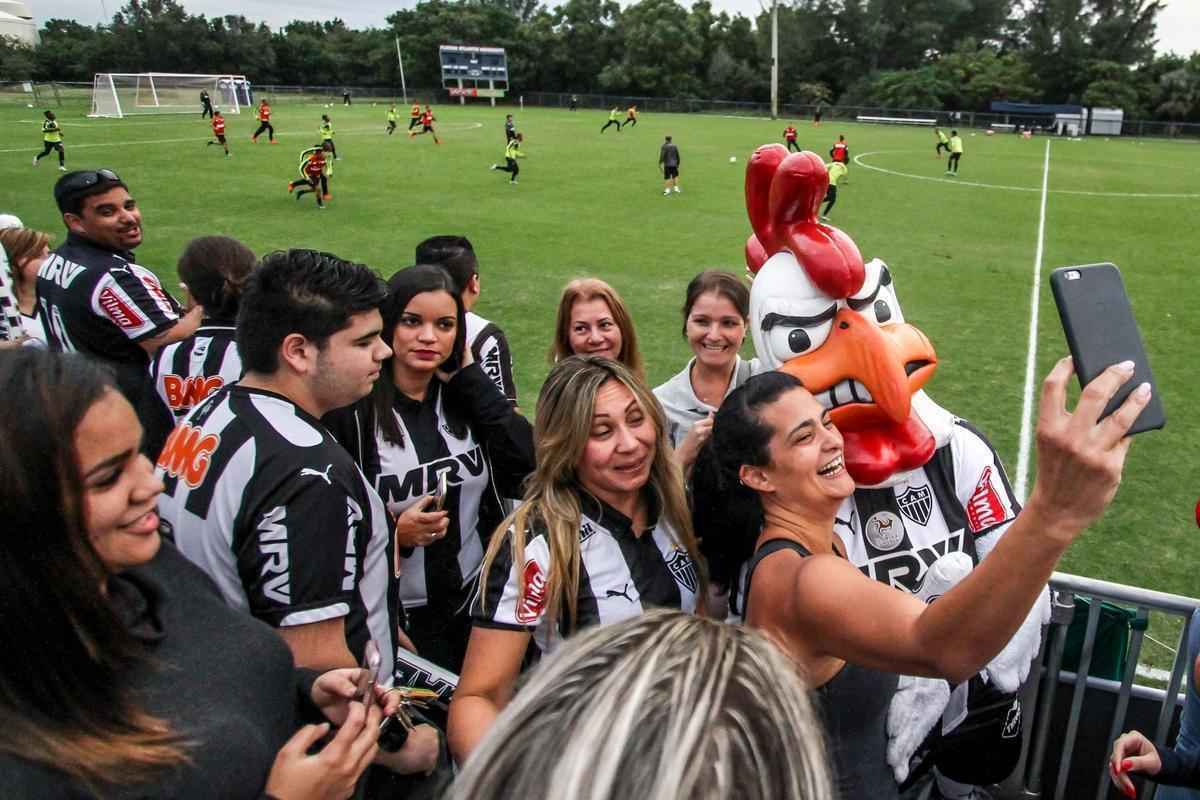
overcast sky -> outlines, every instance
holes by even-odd
[[[240,13],[253,20],[263,20],[273,27],[278,27],[294,19],[322,20],[340,16],[351,27],[383,26],[387,15],[399,7],[412,7],[417,0],[355,0],[350,3],[330,2],[326,0],[288,0],[282,3],[275,0],[181,0],[189,12],[217,16]],[[1166,0],[1166,10],[1158,17],[1159,52],[1174,51],[1185,55],[1200,50],[1200,3],[1196,0]],[[87,24],[107,22],[113,13],[123,5],[124,0],[25,0],[39,24],[50,18],[71,18]],[[712,0],[716,9],[753,17],[761,6],[759,0]],[[548,0],[547,4],[553,6],[555,0]],[[630,0],[622,0],[622,5],[627,5]]]

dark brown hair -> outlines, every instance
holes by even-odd
[[[687,321],[694,305],[700,296],[713,291],[731,302],[745,322],[749,322],[749,290],[741,279],[733,273],[714,269],[710,269],[697,274],[689,283],[686,290],[685,302],[682,308],[683,326],[683,334],[686,339],[687,332]]]
[[[82,356],[22,348],[0,352],[0,471],[0,498],[6,517],[0,536],[0,620],[6,640],[0,654],[0,751],[63,772],[96,793],[102,786],[133,785],[186,758],[181,742],[164,721],[141,709],[124,676],[146,656],[102,593],[107,574],[85,531],[83,482],[75,448],[75,431],[89,409],[115,387],[108,369]]]
[[[207,236],[194,239],[188,243],[178,261],[177,270],[180,278],[198,304],[204,307],[206,316],[224,320],[236,320],[242,293],[256,262],[256,257],[250,249],[237,240],[223,236]]]

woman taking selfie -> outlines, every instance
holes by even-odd
[[[381,710],[352,701],[360,670],[335,670],[320,676],[294,670],[290,650],[269,627],[226,605],[210,580],[160,536],[156,503],[163,486],[140,449],[143,431],[134,412],[103,368],[81,356],[52,354],[27,348],[0,354],[0,495],[7,518],[0,539],[0,619],[7,640],[0,650],[0,766],[6,798],[92,797],[185,798],[345,798],[376,753]],[[317,755],[306,754],[330,728],[327,724],[298,727],[298,713],[325,717],[342,728]]]
[[[570,281],[562,291],[555,324],[555,337],[549,356],[552,364],[572,355],[585,355],[600,356],[619,362],[640,378],[644,375],[644,367],[631,317],[620,295],[604,281],[593,278],[583,278]]]
[[[1132,376],[1132,365],[1112,367],[1087,386],[1073,414],[1064,408],[1071,363],[1064,359],[1044,382],[1038,428],[1038,476],[1026,506],[986,559],[930,605],[865,576],[843,557],[832,526],[841,501],[853,493],[856,485],[845,468],[841,436],[821,404],[793,376],[775,371],[755,376],[726,399],[715,418],[712,435],[695,464],[692,490],[695,524],[716,583],[740,595],[744,620],[767,633],[791,655],[823,699],[840,798],[851,800],[897,797],[897,786],[886,761],[887,713],[900,674],[943,677],[957,683],[976,673],[1008,642],[1043,589],[1063,552],[1086,527],[1100,517],[1117,489],[1130,440],[1124,435],[1150,397],[1148,384],[1133,393],[1115,414],[1096,422],[1108,399]]]
[[[684,369],[654,391],[667,417],[672,444],[685,472],[690,472],[700,448],[711,433],[712,418],[723,399],[751,376],[751,362],[742,360],[738,355],[746,334],[749,314],[749,290],[737,275],[717,270],[707,270],[694,277],[687,287],[683,310],[683,335],[694,354]]]
[[[408,632],[421,655],[454,672],[460,671],[470,631],[469,595],[492,532],[504,517],[500,498],[519,496],[522,481],[534,468],[532,429],[472,357],[465,344],[465,310],[450,276],[439,266],[420,265],[401,270],[389,280],[381,335],[394,353],[382,363],[382,373],[371,394],[355,405],[327,416],[325,421],[361,467],[397,521],[395,567],[400,577],[400,595],[408,620]]]
[[[630,618],[653,606],[693,611],[705,587],[679,469],[670,451],[661,412],[650,391],[628,369],[608,359],[576,356],[561,360],[551,371],[538,397],[535,431],[539,465],[528,482],[523,501],[493,539],[481,568],[479,597],[472,602],[473,628],[465,663],[450,711],[448,736],[453,754],[462,764],[508,701],[532,640],[537,654],[547,652],[580,628]]]

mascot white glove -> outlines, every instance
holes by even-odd
[[[950,688],[948,682],[942,679],[907,676],[900,676],[897,691],[889,707],[887,722],[888,743],[887,750],[887,760],[899,785],[908,777],[912,756],[928,734],[939,721],[950,698]]]

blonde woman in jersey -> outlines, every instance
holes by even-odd
[[[478,598],[472,603],[473,629],[458,688],[450,709],[448,736],[453,755],[463,764],[513,696],[515,684],[528,652],[545,655],[581,628],[632,618],[655,606],[694,611],[707,588],[686,503],[682,474],[672,454],[661,409],[644,383],[623,365],[605,358],[573,356],[556,363],[539,394],[534,434],[538,461],[519,507],[498,527],[482,563]]]

